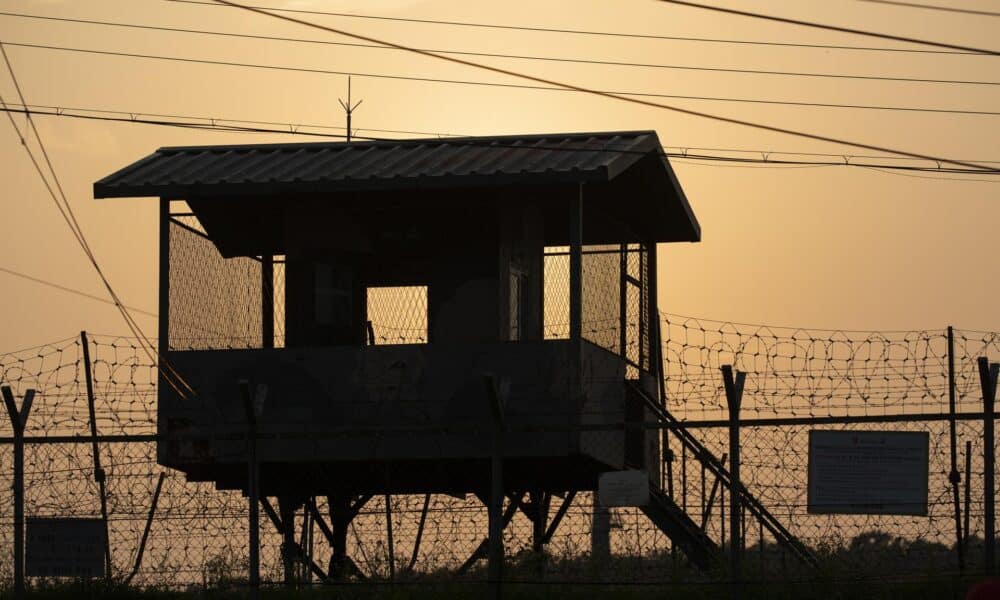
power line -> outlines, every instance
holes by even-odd
[[[8,112],[9,120],[51,198],[87,257],[93,266],[112,300],[122,316],[131,332],[145,341],[143,348],[153,364],[158,364],[163,379],[182,397],[188,396],[178,385],[191,392],[191,388],[158,352],[149,340],[115,291],[96,258],[73,211],[38,130],[30,114],[26,114],[27,123],[35,138],[58,194],[54,191],[36,158],[27,144],[25,136],[14,120],[12,114]],[[0,51],[22,106],[27,103],[3,43],[0,43]],[[0,96],[0,105],[3,109],[7,108],[5,100]]]
[[[851,28],[824,24],[734,9],[698,3],[687,0],[658,0],[662,2],[735,15],[777,22],[842,33],[846,33],[895,41],[924,45],[946,49],[963,51],[992,56],[1000,56],[1000,52],[991,50],[926,40]]]
[[[633,33],[511,25],[457,21],[397,17],[287,8],[277,8],[253,5],[245,5],[251,8],[262,9],[283,13],[316,15],[433,25],[452,26],[501,30],[625,38],[708,43],[733,44],[842,50],[934,54],[982,55],[978,52],[950,51],[900,48],[855,46],[727,39]],[[217,7],[211,0],[164,0],[170,2]]]
[[[772,155],[791,156],[811,156],[831,158],[837,158],[847,161],[857,158],[868,159],[895,160],[913,160],[907,157],[887,155],[859,154],[829,153],[808,152],[802,151],[767,150],[744,148],[729,148],[685,146],[672,145],[663,147],[667,149],[676,148],[679,152],[678,156],[684,156],[688,152],[694,150],[712,152],[724,152],[762,155],[766,159]],[[973,159],[960,159],[968,161],[986,163],[1000,163],[1000,161]]]
[[[870,81],[998,86],[1000,81],[960,80],[829,73],[712,67],[591,59],[451,50],[420,48],[424,51],[450,55],[592,65],[639,68],[777,76],[842,79]],[[250,34],[210,30],[171,27],[141,24],[91,20],[7,12],[0,12],[3,16],[144,30],[203,35],[244,39],[299,43],[381,50],[399,50],[380,45],[330,41],[291,37]]]
[[[183,115],[142,111],[133,111],[33,104],[25,106],[8,103],[8,105],[33,110],[33,114],[82,118],[92,118],[87,115],[65,114],[69,111],[124,116],[128,119],[112,119],[116,121],[127,120],[144,124],[187,125],[176,121],[156,122],[136,119],[150,117],[205,122],[189,124],[199,128],[204,125],[219,125],[220,130],[228,131],[229,124],[241,124],[245,127],[233,125],[233,132],[318,135],[314,132],[306,132],[303,128],[334,131],[345,131],[344,126],[298,122],[288,122],[225,117]],[[693,146],[684,144],[663,146],[664,151],[673,156],[684,158],[692,151],[705,152],[719,152],[760,155],[765,163],[772,156],[811,156],[837,159],[846,163],[855,159],[902,160],[913,160],[912,158],[882,154],[862,154],[828,153],[787,150]],[[472,137],[472,134],[433,131],[407,130],[366,127],[364,131],[372,132],[445,138],[458,137]],[[974,159],[964,158],[959,160],[974,162],[1000,164],[1000,160]],[[245,125],[260,126],[276,126],[284,129],[264,129]],[[322,137],[343,138],[344,134],[326,134]],[[374,141],[389,141],[388,138],[366,137]],[[49,112],[39,112],[38,109],[44,109]]]
[[[335,138],[344,138],[344,135],[313,132],[297,129],[274,129],[224,124],[225,119],[215,119],[213,123],[202,123],[143,118],[140,113],[119,113],[127,116],[118,117],[95,115],[76,114],[65,112],[66,108],[49,111],[43,111],[21,108],[11,108],[6,103],[0,112],[35,115],[64,117],[87,120],[141,124],[233,133],[262,133],[318,137],[326,139]],[[204,117],[177,117],[179,118],[204,119]],[[112,111],[99,111],[106,114]],[[362,138],[374,140],[378,138]]]
[[[689,148],[679,152],[672,152],[664,146],[659,153],[662,157],[691,161],[707,161],[721,163],[734,163],[726,166],[768,166],[777,168],[806,167],[860,167],[886,169],[896,171],[911,171],[935,173],[980,174],[1000,174],[1000,169],[986,170],[976,169],[853,162],[848,159],[861,157],[844,157],[839,161],[809,161],[771,158],[772,153],[762,152],[762,158],[753,158],[691,153]],[[255,133],[332,138],[346,138],[341,134],[328,134],[305,131],[301,129],[273,129],[225,124],[230,119],[213,119],[214,123],[200,123],[143,118],[140,113],[122,111],[117,113],[123,115],[119,117],[107,116],[114,111],[101,110],[102,115],[72,114],[66,110],[91,110],[87,109],[57,109],[42,111],[31,108],[14,108],[8,105],[0,110],[9,113],[73,118],[91,120],[174,127],[224,132]],[[545,147],[536,146],[535,149],[568,152],[592,152],[592,148],[571,148],[559,146]],[[449,138],[448,143],[456,144],[483,145],[483,141]],[[384,142],[401,141],[396,139],[354,136],[359,139]],[[647,154],[643,151],[605,149],[606,152]],[[719,149],[725,152],[750,152],[746,150]],[[205,117],[190,117],[178,116],[183,119],[205,119]],[[507,147],[489,141],[491,147]],[[835,156],[839,155],[815,154],[819,156]],[[1000,161],[978,161],[996,163]],[[242,123],[256,123],[243,120]]]
[[[233,130],[254,133],[271,133],[321,135],[314,133],[302,133],[304,128],[335,131],[344,131],[345,127],[336,125],[300,123],[200,116],[87,108],[30,104],[25,106],[8,103],[8,106],[20,106],[27,109],[48,109],[49,113],[34,112],[33,114],[43,114],[55,116],[69,116],[81,118],[90,118],[83,115],[62,114],[68,111],[128,116],[128,120],[135,120],[144,117],[151,117],[171,119],[184,119],[192,121],[202,121],[206,123],[189,123],[193,126],[214,125],[230,127],[226,124],[277,126],[285,128],[281,130],[273,129],[264,129],[232,125]],[[452,133],[432,132],[409,130],[370,128],[364,128],[364,131],[384,133],[438,137],[453,137],[459,135]],[[322,136],[336,138],[345,137],[345,134],[330,134]],[[149,124],[162,124],[148,121],[137,121]],[[176,122],[162,122],[169,125],[181,124]],[[112,119],[118,121],[122,119]]]
[[[912,2],[908,2],[897,0],[859,0],[857,1],[916,8],[958,13],[985,16],[1000,17],[1000,12],[954,7],[927,4]]]
[[[887,174],[929,179],[948,181],[982,182],[995,183],[1000,183],[999,181],[978,178],[956,177],[937,176],[929,175],[923,175],[912,173],[905,173],[887,169],[883,166],[878,167],[866,165],[858,165],[868,169]]]
[[[646,92],[599,90],[559,84],[553,81],[530,76],[514,75],[531,80],[551,82],[550,86],[425,77],[406,75],[361,72],[274,65],[135,53],[36,44],[5,42],[8,46],[46,50],[196,64],[326,75],[347,76],[415,82],[543,91],[586,93],[621,99],[658,98],[801,107],[810,108],[828,108],[967,115],[974,116],[999,116],[1000,111],[976,110],[832,103],[746,98],[683,95]],[[448,60],[467,61],[423,50],[413,50],[418,52]],[[486,68],[511,76],[514,72],[494,67]],[[650,106],[665,106],[649,103]]]
[[[33,282],[76,295],[114,306],[115,302],[106,298],[91,294],[83,291],[58,284],[54,282],[22,273],[0,266],[0,271]],[[134,312],[143,314],[152,317],[157,317],[156,313],[126,305],[126,307]]]
[[[884,152],[975,169],[993,170],[982,165],[953,159],[946,159],[918,153],[858,142],[770,125],[648,101],[638,98],[624,96],[508,70],[454,57],[439,55],[371,37],[313,23],[296,18],[272,13],[226,0],[214,0],[215,2],[282,20],[369,42],[405,49],[416,54],[495,73],[511,76],[547,85],[551,85],[633,104],[666,110],[680,114],[782,134],[880,152]]]

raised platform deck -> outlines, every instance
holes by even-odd
[[[261,493],[352,491],[356,493],[473,492],[487,483],[493,426],[484,374],[492,373],[504,389],[504,433],[505,485],[511,489],[540,485],[553,489],[594,489],[599,472],[624,468],[626,447],[624,366],[621,358],[587,342],[576,345],[567,340],[481,344],[476,346],[414,345],[243,350],[174,351],[167,355],[171,364],[194,387],[197,395],[181,398],[167,386],[160,386],[159,431],[165,438],[158,448],[159,463],[185,472],[191,480],[215,481],[220,488],[245,487],[248,426],[239,380],[268,387],[258,427],[257,457],[261,468]],[[616,426],[610,430],[581,431],[581,426],[600,425]]]

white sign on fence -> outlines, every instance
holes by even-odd
[[[25,572],[26,576],[96,578],[105,577],[105,533],[104,524],[101,519],[67,518],[27,518],[26,525]]]
[[[608,507],[645,506],[649,500],[649,477],[647,471],[637,470],[605,472],[599,475],[598,488],[598,501],[601,506]]]
[[[928,456],[929,434],[925,432],[893,431],[832,431],[814,430],[809,432],[808,512],[822,514],[873,514],[926,515],[928,499]]]

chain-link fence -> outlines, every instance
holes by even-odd
[[[594,582],[642,585],[727,581],[722,550],[732,541],[726,397],[719,368],[725,364],[747,373],[741,420],[741,481],[747,491],[739,521],[744,580],[758,582],[809,576],[817,571],[859,578],[893,575],[914,579],[933,571],[957,569],[960,549],[966,570],[984,569],[984,505],[983,403],[976,357],[1000,357],[1000,333],[955,330],[951,352],[946,332],[840,332],[763,327],[703,321],[666,315],[661,318],[665,410],[661,418],[640,426],[663,431],[662,496],[681,509],[710,539],[720,556],[718,570],[697,570],[648,507],[600,509],[590,491],[545,487],[546,466],[538,465],[538,489],[506,490],[504,540],[508,562],[505,580],[517,582]],[[112,576],[143,586],[220,587],[245,581],[248,559],[247,498],[239,491],[221,491],[157,464],[157,372],[138,343],[126,338],[90,337],[97,449],[105,475]],[[448,583],[484,581],[488,515],[482,498],[456,493],[297,498],[291,510],[271,497],[261,513],[261,571],[264,582],[284,582],[291,567],[294,581],[319,583],[331,578],[337,525],[331,503],[345,503],[353,517],[341,527],[351,568],[336,574],[351,582],[419,581]],[[90,411],[81,341],[69,339],[0,356],[0,379],[20,399],[30,388],[38,392],[26,424],[25,471],[25,516],[100,516],[99,487],[95,480]],[[928,508],[924,516],[812,514],[807,499],[810,429],[922,431],[929,434]],[[0,430],[0,476],[6,480],[0,492],[0,577],[12,578],[12,425],[6,421]],[[322,434],[384,444],[373,432],[342,431]],[[402,292],[425,314],[419,289]],[[372,328],[387,342],[398,323]],[[955,418],[949,410],[949,371],[954,379]],[[482,462],[484,482],[490,468]]]

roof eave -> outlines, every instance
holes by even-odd
[[[293,182],[248,182],[232,183],[156,185],[106,184],[102,180],[94,184],[94,195],[95,199],[145,197],[157,197],[175,199],[242,195],[247,196],[263,196],[285,194],[312,194],[375,191],[398,191],[417,188],[430,189],[470,188],[494,186],[539,185],[562,185],[578,183],[596,183],[609,181],[608,169],[604,166],[591,170],[573,170],[562,172],[498,174],[485,176],[473,174],[458,176],[423,177],[388,179]]]

